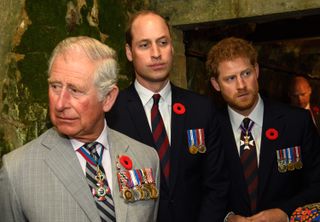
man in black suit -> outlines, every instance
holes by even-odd
[[[231,37],[223,40],[212,47],[208,55],[207,66],[212,73],[211,83],[215,90],[220,91],[227,104],[226,109],[221,112],[222,140],[225,151],[225,157],[231,180],[228,202],[229,213],[226,219],[228,221],[260,221],[287,222],[288,218],[297,207],[309,203],[320,201],[320,160],[319,156],[320,146],[319,139],[309,111],[277,103],[260,97],[258,84],[259,68],[257,61],[257,53],[253,46],[243,39]]]
[[[222,221],[226,213],[226,196],[228,184],[223,168],[223,154],[219,138],[219,130],[215,111],[209,99],[192,92],[179,88],[170,83],[169,74],[172,67],[173,53],[173,46],[169,27],[165,20],[157,13],[150,11],[141,11],[134,15],[129,23],[129,27],[126,33],[126,53],[128,60],[132,62],[135,70],[135,81],[130,87],[121,92],[112,110],[106,115],[109,126],[131,137],[156,148],[160,156],[162,169],[158,221],[169,222],[182,221],[186,222],[203,221]],[[161,131],[162,145],[159,149],[156,133]],[[153,98],[153,94],[160,94],[160,100],[157,106]],[[153,117],[156,105],[159,110],[161,117]],[[161,123],[157,129],[154,125],[155,120]]]
[[[288,94],[292,105],[309,110],[313,118],[314,123],[316,124],[318,131],[319,133],[320,131],[320,111],[319,106],[313,105],[311,105],[310,100],[311,102],[312,87],[311,87],[309,82],[308,81],[305,77],[301,75],[296,75],[298,76],[294,76],[290,82],[289,86],[289,90]]]

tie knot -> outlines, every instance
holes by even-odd
[[[246,117],[245,119],[244,117],[242,124],[243,122],[243,127],[247,130],[249,126],[249,123],[252,121],[250,119]]]
[[[88,150],[89,151],[91,155],[97,154],[97,145],[100,143],[96,142],[90,142],[92,143],[88,143],[84,144],[84,148]]]
[[[153,95],[154,105],[157,105],[158,104],[161,97],[161,95],[159,94],[155,94]]]

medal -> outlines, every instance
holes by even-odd
[[[194,155],[195,154],[197,154],[198,150],[198,148],[194,145],[193,145],[189,147],[189,152]]]
[[[288,162],[288,167],[287,165],[288,171],[293,171],[295,168],[293,158],[293,152],[291,151],[294,151],[290,148],[287,148],[285,149],[286,151]]]
[[[299,159],[297,159],[297,161],[295,165],[296,170],[297,169],[301,169],[303,166],[303,164],[301,160]]]
[[[279,162],[278,163],[278,170],[280,173],[284,173],[287,172],[287,165],[283,162],[285,161],[281,161]]]
[[[151,190],[151,198],[153,199],[157,199],[158,197],[158,191],[154,184],[151,184],[150,188]]]
[[[285,173],[287,170],[287,164],[286,166],[282,150],[276,150],[277,158],[278,167],[278,171],[281,173]]]
[[[192,129],[188,130],[187,131],[188,141],[189,149],[189,153],[194,155],[195,154],[198,152],[197,141],[197,137],[196,130]]]
[[[198,145],[198,149],[199,153],[205,153],[206,151],[205,141],[204,130],[202,127],[201,129],[197,129],[197,133]]]
[[[101,171],[100,166],[102,166],[101,162],[104,150],[104,149],[102,146],[101,149],[100,155],[96,154],[99,156],[99,159],[96,157],[91,156],[86,150],[84,147],[80,147],[78,150],[78,151],[86,160],[89,163],[93,166],[96,167],[96,174],[95,178],[97,182],[95,187],[92,187],[92,195],[98,199],[98,201],[102,201],[106,200],[106,195],[111,193],[111,191],[106,180],[106,178],[103,172]]]
[[[131,190],[132,189],[124,188],[122,191],[122,196],[125,200],[129,202],[133,202],[134,200],[134,196]]]
[[[301,158],[301,151],[300,146],[296,146],[294,147],[294,151],[296,158],[296,162],[295,167],[296,169],[300,169],[304,166],[303,165]]]
[[[145,184],[142,188],[142,190],[144,194],[144,198],[145,200],[149,200],[151,197],[151,190],[149,190],[146,186]]]
[[[206,151],[206,146],[204,145],[199,145],[198,149],[199,153],[205,153]]]

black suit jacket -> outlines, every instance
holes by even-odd
[[[283,104],[272,102],[268,100],[264,100],[264,111],[260,153],[260,159],[258,173],[258,191],[257,208],[258,212],[266,209],[275,208],[279,208],[286,212],[289,216],[298,206],[302,206],[307,203],[320,202],[320,158],[319,154],[320,148],[319,138],[309,112],[305,110],[288,106]],[[246,183],[243,174],[243,170],[235,142],[231,124],[227,110],[225,108],[220,114],[220,118],[223,134],[222,138],[225,150],[225,155],[227,167],[229,171],[231,182],[228,205],[228,210],[241,215],[247,216],[251,215],[250,209],[249,198],[247,192]],[[301,146],[301,154],[303,165],[303,169],[280,173],[278,170],[276,150],[284,149],[293,146]],[[271,140],[266,137],[266,131],[271,128],[278,130],[278,138],[275,140]]]
[[[220,143],[218,122],[211,103],[207,98],[186,90],[171,85],[172,89],[172,104],[179,103],[185,105],[186,111],[183,115],[179,115],[172,111],[171,127],[170,180],[169,187],[165,182],[161,182],[160,199],[158,221],[164,222],[177,221],[191,222],[200,221],[208,221],[208,217],[212,221],[222,221],[226,213],[226,195],[228,184],[223,167],[223,152]],[[155,147],[152,135],[142,103],[133,85],[120,93],[115,104],[110,112],[106,114],[107,122],[110,127],[148,145]],[[206,153],[190,154],[188,150],[187,129],[203,128],[205,132],[205,138],[207,149]]]

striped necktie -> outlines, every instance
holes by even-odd
[[[115,210],[110,188],[107,181],[105,171],[102,165],[102,157],[104,150],[103,145],[97,142],[87,143],[77,151],[86,159],[86,175],[87,181],[96,203],[99,213],[102,222],[111,222],[116,221],[115,214]],[[101,146],[101,151],[99,156],[97,150],[97,146]]]
[[[256,213],[257,198],[258,176],[257,155],[255,142],[251,132],[254,124],[255,123],[248,118],[244,118],[242,123],[240,127],[241,128],[240,145],[240,158],[242,163],[244,174],[245,179],[247,184],[247,188],[250,200],[250,204],[252,213]]]
[[[159,106],[158,106],[160,98],[160,94],[154,94],[153,97],[154,102],[151,111],[151,120],[153,137],[159,157],[163,173],[167,181],[167,183],[169,182],[170,166],[170,147],[169,142],[164,124],[162,117],[159,111]]]

